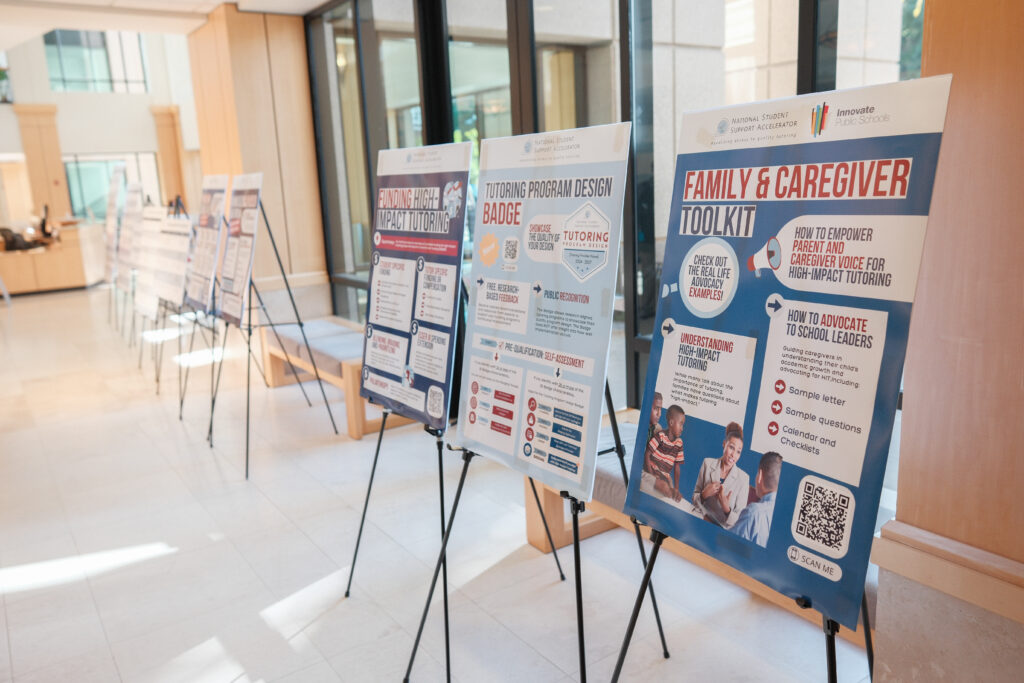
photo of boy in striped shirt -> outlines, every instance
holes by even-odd
[[[644,457],[644,470],[655,477],[654,487],[657,492],[678,502],[683,498],[680,489],[680,469],[684,461],[683,443],[681,436],[685,422],[685,411],[678,405],[672,404],[667,411],[667,428],[656,432],[648,441]]]

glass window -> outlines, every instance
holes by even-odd
[[[93,155],[71,155],[63,157],[73,214],[78,217],[99,220],[105,220],[110,177],[115,167],[122,164],[125,168],[126,183],[141,183],[146,204],[162,204],[155,152],[130,154]]]
[[[887,3],[865,0],[839,0],[838,13],[836,69],[836,85],[837,89],[884,83],[919,77],[924,4],[924,0],[893,0]]]
[[[0,50],[0,104],[9,103],[13,102],[13,96],[10,85],[9,70],[6,52]]]
[[[55,91],[92,92],[117,92],[146,93],[147,89],[145,62],[140,33],[125,31],[111,31],[107,32],[55,30],[43,36],[51,89]]]

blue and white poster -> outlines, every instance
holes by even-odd
[[[190,248],[186,273],[185,294],[185,304],[197,311],[209,312],[212,308],[214,291],[223,235],[223,215],[228,183],[228,175],[210,175],[203,177],[200,208]]]
[[[214,314],[229,323],[242,327],[246,309],[248,305],[256,241],[261,217],[261,192],[263,173],[240,174],[233,177],[227,220],[227,229],[219,271],[219,293],[214,304]]]
[[[377,182],[361,388],[360,394],[378,405],[442,431],[447,425],[459,306],[464,227],[472,143],[466,142],[406,149],[381,150],[378,155]]]
[[[482,141],[468,322],[460,398],[457,441],[461,446],[514,468],[555,489],[567,491],[581,501],[592,498],[616,281],[626,165],[629,151],[630,124],[622,123],[563,131]]]
[[[626,513],[736,568],[789,597],[808,597],[814,608],[849,628],[856,628],[894,420],[950,82],[947,76],[697,112],[683,116],[656,323],[642,407],[643,423],[634,450]]]

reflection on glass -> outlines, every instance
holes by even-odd
[[[924,5],[924,0],[894,0],[882,3],[869,2],[865,0],[839,0],[836,71],[836,88],[845,88],[884,83],[919,77]]]
[[[104,219],[106,215],[107,199],[110,178],[115,167],[123,166],[126,173],[126,183],[141,183],[145,200],[157,204],[162,203],[155,153],[138,153],[132,154],[98,155],[72,155],[64,157],[64,163],[73,215],[84,218]]]

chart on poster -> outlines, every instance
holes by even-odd
[[[656,322],[641,413],[644,426],[636,441],[625,513],[739,569],[790,598],[807,598],[815,609],[846,626],[856,628],[892,430],[950,83],[948,76],[736,106],[683,115]]]
[[[468,320],[457,437],[459,445],[508,465],[556,489],[588,501],[592,495],[615,292],[626,165],[629,150],[630,124],[625,123],[490,140],[482,142]]]
[[[377,182],[361,395],[384,407],[441,431],[447,426],[459,306],[464,227],[472,146],[469,142],[404,149],[381,150],[378,156]]]
[[[263,173],[235,175],[232,182],[227,224],[227,232],[219,270],[220,288],[215,304],[215,315],[236,326],[240,326],[247,303],[257,234],[260,221],[260,196]]]
[[[212,175],[203,177],[200,210],[195,225],[195,231],[190,249],[186,274],[186,288],[185,303],[197,311],[209,312],[211,308],[222,240],[224,203],[228,184],[228,175]]]

